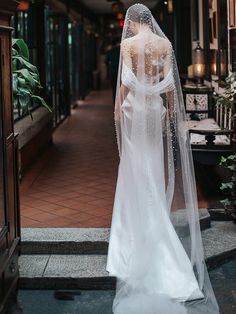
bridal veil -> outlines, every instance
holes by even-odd
[[[147,7],[141,4],[135,4],[129,8],[126,14],[122,36],[115,109],[115,122],[120,161],[110,237],[107,268],[110,274],[117,277],[116,292],[112,310],[116,314],[211,314],[220,313],[210,282],[205,262],[201,235],[194,169],[180,81],[174,52],[170,42],[160,28]]]

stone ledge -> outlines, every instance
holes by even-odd
[[[89,241],[87,242],[96,241],[107,241],[109,236],[110,228],[22,228],[22,241],[33,242],[43,241],[58,242],[62,242],[71,241],[78,242]]]
[[[34,110],[32,114],[33,118],[33,121],[29,115],[21,119],[14,124],[14,132],[19,134],[18,137],[19,149],[20,149],[30,141],[36,135],[49,123],[52,121],[52,115],[48,110],[43,107],[40,107],[35,110]]]
[[[219,256],[228,252],[232,252],[236,251],[236,243],[235,239],[236,233],[236,224],[230,221],[228,221],[220,222],[216,221],[211,223],[212,228],[208,229],[207,229],[202,232],[202,238],[205,250],[205,255],[207,260],[212,258],[216,256]]]
[[[110,228],[22,228],[22,248],[21,250],[23,254],[104,254],[107,252]]]
[[[106,255],[26,255],[20,256],[20,287],[25,288],[38,289],[42,288],[46,289],[58,289],[63,287],[63,289],[111,289],[115,288],[115,278],[111,276],[108,276],[108,272],[105,270],[106,260]]]

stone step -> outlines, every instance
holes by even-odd
[[[110,228],[22,228],[21,235],[22,236],[21,249],[22,254],[106,254],[107,252],[109,238]]]
[[[115,278],[108,275],[105,269],[107,256],[104,254],[72,254],[68,255],[62,254],[55,255],[55,254],[38,254],[34,255],[22,255],[20,258],[20,287],[30,289],[115,289]],[[203,231],[202,236],[208,269],[214,269],[225,262],[236,258],[236,246],[235,239],[236,225],[231,222],[213,222],[211,228]]]
[[[22,237],[21,248],[22,254],[106,254],[107,252],[109,238],[110,228],[22,228]],[[205,209],[200,209],[200,219],[201,229],[204,230],[210,227],[211,222],[209,212]],[[186,226],[181,220],[181,213],[178,217],[178,222],[179,224],[178,228],[185,232]]]
[[[47,255],[22,255],[19,260],[20,270],[20,277],[19,284],[20,288],[35,289],[96,289],[94,290],[103,289],[114,289],[116,279],[113,277],[108,275],[108,273],[105,269],[107,256],[102,254],[76,255]]]

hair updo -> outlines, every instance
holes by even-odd
[[[138,4],[131,5],[127,11],[126,16],[127,20],[134,22],[151,26],[152,24],[152,16],[151,12],[145,5],[138,3]]]

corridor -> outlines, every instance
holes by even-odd
[[[20,186],[21,216],[22,227],[110,227],[117,173],[118,161],[118,154],[114,127],[112,99],[110,90],[92,91],[85,101],[80,101],[77,107],[72,110],[71,116],[60,125],[53,134],[53,146],[45,153],[39,157],[24,176]],[[200,169],[196,169],[199,204],[200,208],[214,207],[216,196],[212,198],[207,195],[205,179],[200,177]]]
[[[24,176],[20,186],[21,216],[22,227],[110,227],[111,218],[118,163],[118,156],[115,138],[113,116],[113,109],[110,91],[106,90],[105,91],[93,92],[73,110],[71,116],[62,124],[57,128],[54,134],[53,139],[54,144],[47,153],[40,156],[30,169]]]

